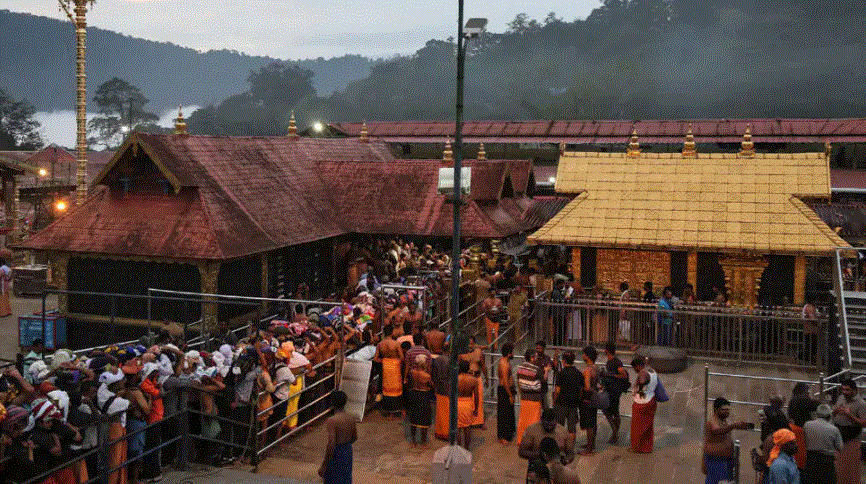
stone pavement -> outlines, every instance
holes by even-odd
[[[670,402],[659,404],[655,430],[655,452],[647,456],[628,452],[630,418],[624,417],[620,439],[621,445],[606,445],[611,430],[603,417],[599,416],[597,453],[589,457],[578,457],[573,464],[578,470],[584,484],[630,483],[665,484],[702,482],[704,477],[701,471],[702,437],[703,362],[693,362],[687,370],[681,374],[662,375],[662,380],[671,397]],[[377,411],[370,411],[358,426],[359,437],[354,447],[354,482],[380,484],[384,482],[429,483],[433,452],[446,444],[435,439],[428,449],[413,449],[405,439],[401,421],[384,419]],[[522,483],[525,478],[526,462],[518,457],[516,445],[501,446],[496,439],[495,407],[487,406],[488,423],[485,431],[475,430],[473,448],[473,482],[488,484]],[[260,473],[317,481],[317,471],[327,439],[324,426],[319,425],[305,431],[274,452],[259,468]],[[778,393],[789,396],[792,383],[747,380],[718,377],[710,381],[710,397],[725,396],[732,400],[767,402],[772,394]],[[756,367],[713,363],[710,371],[790,378],[814,379],[802,374],[774,366]],[[759,444],[759,434],[754,431],[735,431],[734,438],[741,440],[741,482],[753,482],[754,475],[749,460],[749,450]],[[733,418],[757,422],[757,406],[733,405]],[[621,411],[630,415],[630,400],[623,396]],[[579,432],[578,445],[586,438]]]
[[[237,468],[229,467],[219,468],[190,466],[189,470],[165,472],[161,484],[222,484],[226,483],[239,484],[312,484],[317,481],[303,481],[285,477],[280,477],[273,475],[256,474]]]

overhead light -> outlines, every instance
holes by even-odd
[[[556,180],[556,178],[554,177],[549,177],[549,183],[554,184]]]
[[[320,122],[315,122],[313,125],[313,130],[318,133],[322,133],[324,130],[324,125]]]
[[[464,35],[468,38],[476,38],[480,36],[485,29],[486,25],[489,21],[485,18],[471,18],[467,20],[464,30]]]
[[[42,168],[41,167],[38,171],[38,175],[41,177],[43,177],[47,176],[48,173],[46,169]]]
[[[65,211],[67,209],[67,205],[65,201],[61,200],[58,200],[56,204],[56,209],[61,212]]]

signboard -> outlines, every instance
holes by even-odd
[[[34,339],[43,339],[47,349],[54,350],[66,346],[66,319],[56,315],[45,315],[44,331],[42,325],[42,317],[38,315],[18,317],[19,341],[20,346],[29,346]]]
[[[350,414],[355,416],[358,421],[362,421],[364,416],[367,398],[372,362],[368,361],[357,361],[348,359],[343,363],[342,374],[339,389],[346,393],[347,397],[347,402],[345,407],[345,411]]]

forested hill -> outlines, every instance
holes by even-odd
[[[277,60],[268,57],[252,56],[226,50],[202,52],[172,44],[141,39],[88,26],[87,49],[88,61],[87,68],[89,92],[116,75],[137,86],[151,101],[147,108],[157,112],[180,105],[217,103],[249,87],[246,80],[250,72]],[[72,23],[39,16],[0,10],[0,86],[16,98],[24,98],[39,111],[75,108],[75,37]],[[329,59],[317,59],[292,62],[314,72],[313,85],[319,95],[328,95],[353,81],[369,76],[372,60],[355,55]]]
[[[606,0],[585,20],[570,21],[551,15],[539,21],[518,16],[504,35],[487,35],[480,45],[474,44],[466,65],[466,114],[469,119],[630,119],[769,117],[866,117],[866,0]],[[454,69],[453,44],[433,40],[411,58],[401,58],[374,67],[371,76],[352,85],[315,109],[328,120],[448,119],[453,117]]]

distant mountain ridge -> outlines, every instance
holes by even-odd
[[[88,98],[102,82],[117,76],[137,86],[152,102],[146,107],[151,111],[158,112],[180,105],[205,105],[217,103],[230,96],[249,89],[246,79],[250,72],[279,59],[223,50],[201,52],[170,43],[145,40],[94,27],[88,27],[87,52]],[[19,99],[24,98],[39,111],[73,109],[75,102],[75,42],[72,22],[0,9],[0,44],[3,52],[0,64],[0,87]],[[328,59],[314,59],[289,62],[314,72],[313,83],[318,95],[327,96],[356,80],[366,78],[376,61],[356,54]]]

